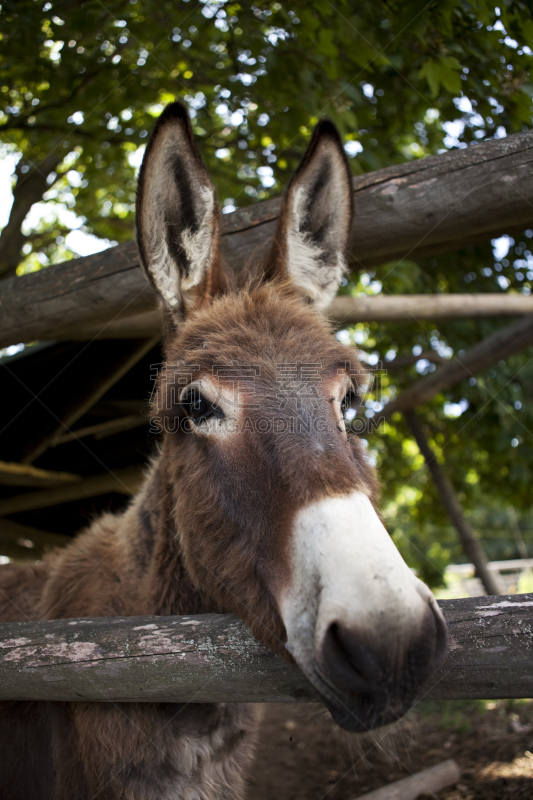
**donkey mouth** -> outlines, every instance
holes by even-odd
[[[348,693],[333,684],[320,670],[316,665],[311,669],[303,668],[300,663],[299,666],[318,693],[322,702],[338,725],[349,732],[356,733],[365,733],[395,722],[405,715],[411,708],[419,692],[413,690],[406,692],[399,687],[393,685],[382,688],[368,689],[355,693]]]
[[[322,698],[324,704],[337,724],[344,729],[353,733],[365,733],[398,721],[412,707],[412,702],[405,704],[394,704],[384,692],[384,696],[381,700],[381,707],[377,706],[375,695],[362,695],[356,707],[334,705],[329,700]]]

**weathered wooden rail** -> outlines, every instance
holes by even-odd
[[[408,257],[422,257],[452,250],[533,225],[533,132],[529,131],[381,170],[353,178],[356,218],[350,248],[354,269]],[[154,297],[141,272],[135,243],[129,242],[99,254],[50,267],[32,275],[3,281],[0,287],[0,346],[40,339],[62,339],[123,336],[140,337],[151,335],[159,326]],[[530,298],[516,299],[503,295],[497,299],[477,301],[435,299],[432,310],[428,299],[405,301],[411,304],[403,310],[401,300],[386,298],[357,298],[349,305],[347,299],[337,298],[331,312],[335,318],[349,322],[358,319],[404,319],[429,313],[455,315],[478,313],[522,313],[512,303],[531,310]],[[277,197],[224,216],[222,249],[230,265],[237,271],[272,240],[281,204]]]
[[[337,296],[327,310],[328,316],[342,326],[367,321],[390,322],[412,322],[418,320],[430,320],[489,317],[502,317],[533,314],[533,295],[507,294],[500,292],[468,294],[458,293],[435,295],[381,295]],[[162,319],[160,311],[156,308],[132,316],[118,315],[116,319],[110,320],[102,324],[79,328],[70,328],[58,334],[57,339],[67,338],[75,340],[148,337],[162,334]]]
[[[144,701],[209,702],[222,701],[275,702],[314,701],[317,696],[299,670],[260,645],[235,615],[203,615],[182,617],[103,618],[0,624],[0,700]],[[533,693],[533,594],[439,601],[451,633],[450,651],[442,668],[434,675],[423,693],[425,697],[447,699],[532,697]]]

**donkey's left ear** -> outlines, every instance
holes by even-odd
[[[175,317],[182,317],[188,309],[202,301],[207,301],[222,289],[222,280],[219,253],[219,223],[218,206],[215,191],[194,142],[187,107],[178,101],[166,106],[156,123],[145,152],[139,176],[136,213],[137,242],[142,266],[166,309]]]
[[[338,130],[331,121],[324,119],[317,124],[307,150],[284,195],[275,241],[265,269],[265,279],[285,278],[290,280],[298,294],[321,310],[325,309],[334,298],[345,272],[345,256],[349,241],[353,216],[353,194],[351,173]]]

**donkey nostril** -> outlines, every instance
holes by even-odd
[[[428,592],[423,604],[418,604],[410,617],[400,615],[395,625],[393,616],[382,627],[363,625],[361,619],[347,620],[326,618],[318,628],[324,634],[316,636],[315,665],[318,690],[335,720],[348,730],[361,731],[396,721],[411,707],[426,681],[443,660],[447,649],[447,630],[444,618],[436,602]]]
[[[329,627],[323,641],[320,661],[328,676],[341,688],[351,691],[365,691],[381,679],[382,670],[370,649],[362,639],[360,635],[344,627],[339,622],[333,622]]]
[[[348,647],[343,640],[342,629],[340,629],[337,623],[332,623],[330,630],[331,638],[332,642],[336,648],[340,657],[345,659],[348,664],[350,665],[354,672],[364,679],[364,675],[363,674],[353,660],[353,654],[351,654]]]

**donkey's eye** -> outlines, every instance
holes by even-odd
[[[186,394],[181,401],[182,407],[189,418],[196,424],[198,424],[214,416],[222,417],[223,414],[220,408],[203,397],[196,391],[186,392]]]
[[[352,420],[356,416],[357,410],[360,404],[360,399],[352,387],[351,387],[344,397],[341,402],[341,412],[346,420]]]

